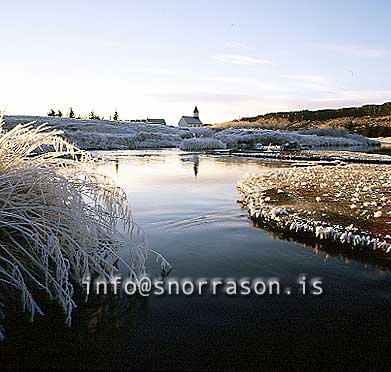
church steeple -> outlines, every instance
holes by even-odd
[[[193,114],[194,118],[199,118],[199,112],[197,106],[195,106],[195,108],[193,112],[194,116]]]

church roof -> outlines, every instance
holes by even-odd
[[[198,118],[191,116],[182,116],[181,120],[182,119],[183,119],[189,124],[202,124],[202,123],[199,118]]]
[[[166,125],[165,119],[155,119],[147,118],[146,122],[148,123],[155,124],[161,124]]]

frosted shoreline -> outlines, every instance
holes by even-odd
[[[369,165],[350,165],[327,167],[321,166],[302,168],[273,170],[265,175],[248,175],[238,182],[237,186],[240,193],[243,206],[247,208],[251,219],[265,224],[269,227],[308,236],[313,239],[328,241],[349,246],[355,249],[365,249],[369,252],[380,253],[387,256],[391,256],[391,237],[390,233],[391,207],[391,167],[387,165],[374,167]]]

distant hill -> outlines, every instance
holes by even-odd
[[[230,127],[241,128],[254,128],[292,130],[299,130],[322,127],[337,128],[344,128],[352,132],[360,134],[369,137],[391,137],[391,101],[380,105],[366,105],[359,107],[349,107],[338,109],[307,110],[270,113],[253,117],[245,117],[241,119],[214,125],[215,128],[226,128]]]

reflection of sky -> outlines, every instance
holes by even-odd
[[[267,168],[260,166],[260,162],[247,160],[245,161],[236,160],[233,168],[231,160],[213,159],[200,155],[198,159],[190,155],[177,156],[176,152],[172,152],[164,156],[141,156],[128,159],[124,157],[117,158],[118,162],[114,161],[110,161],[100,168],[111,177],[122,187],[130,192],[145,192],[145,184],[150,188],[156,188],[163,192],[174,191],[178,189],[196,192],[197,189],[207,189],[214,193],[218,193],[221,185],[231,181],[231,189],[241,177],[247,173],[256,172]],[[198,164],[198,173],[195,178],[194,169],[195,164]]]

